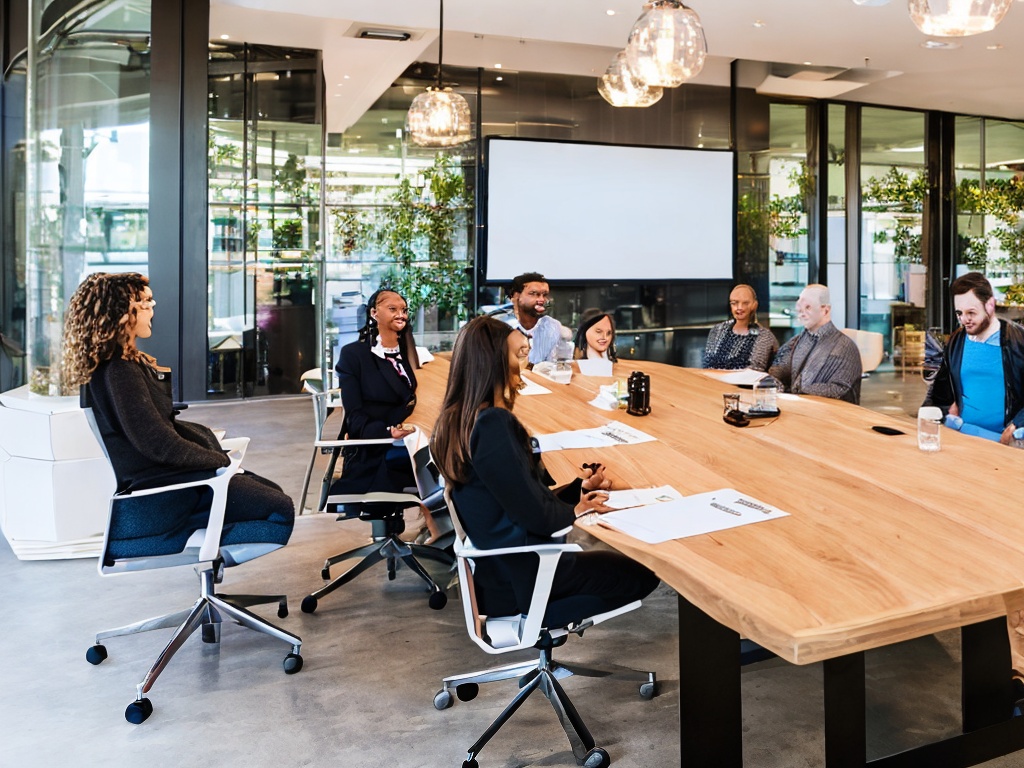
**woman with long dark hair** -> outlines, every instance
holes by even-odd
[[[524,427],[511,412],[521,385],[520,370],[529,352],[525,337],[510,326],[492,318],[482,317],[472,320],[460,333],[454,349],[442,412],[434,427],[431,444],[433,458],[450,485],[465,531],[477,547],[488,549],[550,542],[552,534],[572,524],[576,516],[590,511],[605,511],[603,488],[610,486],[601,469],[568,485],[556,495],[545,482],[546,475]],[[619,553],[601,550],[562,554],[556,571],[551,600],[579,596],[579,619],[616,608],[647,596],[659,583],[652,571]],[[479,559],[475,579],[482,612],[504,616],[528,610],[536,573],[536,558],[527,554]]]
[[[176,418],[170,388],[170,371],[137,347],[137,339],[151,337],[155,303],[147,277],[136,273],[111,274],[99,273],[88,276],[73,294],[66,314],[62,368],[64,384],[71,387],[88,386],[88,399],[115,473],[118,491],[156,486],[196,477],[195,473],[212,473],[230,462],[210,428]],[[234,544],[232,528],[236,522],[263,520],[261,541],[284,544],[288,541],[294,520],[293,502],[276,484],[249,472],[242,472],[230,479],[222,544]],[[131,502],[147,508],[146,535],[160,535],[185,542],[192,531],[205,526],[207,507],[202,494],[197,494],[191,506],[180,497],[144,496]],[[253,543],[253,526],[248,526],[245,542]]]

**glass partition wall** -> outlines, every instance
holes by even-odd
[[[298,392],[303,371],[319,366],[320,327],[316,290],[322,262],[321,221],[322,136],[320,56],[317,51],[216,42],[210,44],[209,86],[208,291],[208,395],[233,397]]]
[[[923,334],[926,325],[927,273],[935,256],[922,248],[923,219],[929,183],[925,161],[925,116],[921,112],[865,107],[861,109],[860,181],[862,188],[861,244],[860,329],[883,333],[894,363],[899,366],[919,368],[923,362],[924,343]]]
[[[150,6],[148,0],[110,0],[89,4],[81,12],[50,21],[41,2],[30,3],[29,70],[26,86],[26,135],[24,235],[27,317],[26,335],[30,385],[35,393],[60,395],[59,366],[64,306],[83,277],[94,271],[148,271],[149,140],[149,48]]]

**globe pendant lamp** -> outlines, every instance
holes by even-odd
[[[620,51],[611,62],[605,74],[598,78],[598,92],[608,103],[615,107],[649,107],[661,99],[663,94],[663,88],[655,86],[647,86],[634,77],[626,62],[626,55],[624,51]]]
[[[439,0],[440,10],[438,64],[436,85],[427,88],[425,93],[415,96],[407,114],[405,126],[406,136],[416,145],[427,147],[451,147],[471,140],[471,119],[469,107],[464,97],[443,86],[442,77],[443,42],[443,0]]]
[[[1004,17],[1012,4],[1012,0],[908,0],[909,14],[915,25],[924,33],[931,36],[954,37],[963,37],[991,31]]]
[[[699,74],[703,67],[707,53],[707,46],[703,28],[697,13],[677,0],[653,0],[644,5],[644,11],[632,28],[625,50],[629,68],[635,77],[649,86],[675,87]]]

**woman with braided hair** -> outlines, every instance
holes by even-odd
[[[65,318],[65,331],[62,367],[64,385],[71,387],[87,386],[82,398],[91,406],[116,476],[118,491],[133,490],[201,478],[230,463],[211,430],[205,426],[176,419],[170,388],[170,369],[159,367],[154,358],[138,349],[135,340],[152,336],[155,301],[146,277],[137,273],[111,274],[99,273],[88,276],[73,294]],[[244,470],[230,480],[222,544],[231,544],[234,522],[262,520],[263,542],[286,544],[294,522],[293,502],[272,482]],[[207,509],[201,493],[184,505],[180,496],[170,500],[163,494],[133,500],[153,513],[157,504],[167,507],[165,514],[148,514],[138,536],[160,535],[184,542],[193,531],[204,526]],[[154,531],[151,524],[159,518],[164,530]],[[251,526],[245,540],[253,543]]]
[[[409,323],[407,302],[398,292],[382,288],[372,294],[367,301],[365,322],[358,340],[342,347],[336,369],[345,414],[340,437],[354,439],[391,438],[399,442],[414,430],[403,422],[412,414],[416,404],[416,371],[420,365]],[[402,492],[404,488],[416,486],[408,451],[400,442],[393,446],[381,445],[350,447],[343,450],[342,475],[331,485],[331,494],[360,494],[370,492]],[[432,543],[439,534],[430,512],[423,510],[423,517],[429,533],[428,543]]]

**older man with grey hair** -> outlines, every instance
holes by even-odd
[[[810,284],[802,291],[796,303],[797,314],[804,330],[782,346],[769,369],[769,374],[778,380],[787,391],[798,394],[818,395],[859,404],[862,369],[860,354],[855,343],[835,327],[831,321],[831,304],[828,287],[818,284]]]

